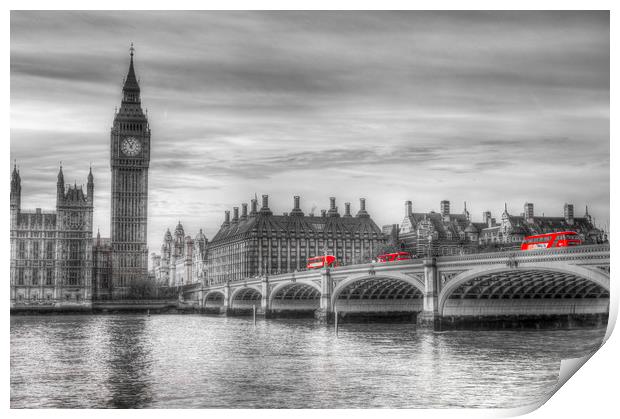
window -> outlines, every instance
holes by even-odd
[[[71,241],[69,245],[69,259],[74,260],[79,259],[79,243],[76,241]]]
[[[39,243],[40,242],[36,241],[32,243],[32,259],[38,259],[39,257]]]
[[[46,259],[54,259],[54,244],[52,241],[48,241],[46,245]]]
[[[35,268],[32,272],[32,285],[38,285],[39,283],[39,270]]]
[[[20,241],[18,244],[18,258],[21,259],[25,259],[25,243],[24,241]]]
[[[23,268],[19,268],[17,272],[17,281],[18,285],[24,285],[24,272]]]
[[[48,301],[51,300],[51,294],[47,294],[46,297],[46,298]]]
[[[46,285],[53,285],[53,270],[51,269],[47,269],[46,272],[46,282],[45,280]]]

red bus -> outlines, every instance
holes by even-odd
[[[540,249],[558,247],[563,247],[579,245],[582,243],[577,233],[572,231],[563,231],[525,237],[525,238],[521,245],[521,251]]]
[[[378,256],[378,262],[389,262],[405,260],[411,260],[412,258],[410,254],[406,252],[394,252],[396,253],[383,254]]]
[[[329,267],[333,267],[337,266],[337,261],[335,256],[331,255],[326,255],[324,256],[319,256],[307,259],[307,269],[318,269],[322,268],[326,266]]]

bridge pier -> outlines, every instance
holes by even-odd
[[[333,319],[333,309],[331,301],[333,286],[329,268],[327,267],[321,270],[321,286],[320,307],[314,312],[315,319],[321,323],[330,323]]]
[[[430,328],[434,330],[440,330],[441,326],[441,318],[438,311],[438,304],[439,286],[436,259],[432,257],[423,260],[425,284],[425,290],[423,298],[423,310],[418,315],[416,321],[418,327],[426,328]]]
[[[265,317],[265,318],[269,318],[271,314],[271,308],[269,302],[270,302],[269,293],[270,295],[269,279],[267,275],[261,280],[261,303],[260,307],[257,307],[257,313]]]
[[[221,309],[221,314],[229,315],[231,314],[230,303],[230,297],[231,295],[230,290],[230,286],[229,282],[227,282],[225,287],[224,288],[224,298],[223,305]]]

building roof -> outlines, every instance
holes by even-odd
[[[432,211],[428,213],[413,213],[407,217],[414,231],[420,222],[430,222],[440,239],[446,239],[448,236],[457,237],[471,224],[466,214],[449,214],[449,221],[444,221],[443,214]]]
[[[291,215],[272,215],[261,212],[244,220],[234,221],[227,225],[223,225],[210,242],[213,245],[235,238],[247,237],[253,235],[269,236],[275,234],[296,235],[300,237],[326,234],[331,235],[363,234],[374,235],[382,235],[381,230],[370,217],[331,217]]]

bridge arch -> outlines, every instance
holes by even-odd
[[[219,307],[224,306],[225,295],[222,291],[218,290],[211,290],[206,293],[203,299],[203,307]]]
[[[262,296],[261,289],[257,286],[250,285],[246,286],[242,286],[234,289],[230,296],[230,309],[251,309],[255,305],[260,308]]]
[[[346,311],[405,311],[416,312],[422,310],[422,298],[424,294],[424,285],[422,281],[402,273],[392,272],[388,274],[361,274],[352,276],[340,282],[333,290],[331,300],[332,310],[338,309],[339,312]]]
[[[309,280],[299,280],[297,281],[288,281],[276,284],[271,291],[269,297],[269,306],[271,310],[276,312],[281,311],[314,311],[320,307],[320,303],[321,289],[319,285]]]
[[[450,315],[450,306],[456,304],[455,300],[460,299],[459,306],[461,311],[465,310],[465,306],[473,306],[461,300],[485,300],[489,311],[502,304],[507,305],[506,300],[510,300],[514,310],[518,311],[519,306],[532,308],[532,300],[537,300],[541,306],[540,300],[565,300],[554,309],[560,310],[575,309],[575,304],[569,305],[566,300],[594,298],[598,300],[609,296],[609,278],[605,273],[574,265],[557,265],[548,263],[510,268],[504,266],[498,267],[480,267],[462,273],[456,276],[442,288],[438,297],[438,311],[441,316]],[[605,301],[596,301],[603,312]],[[478,309],[471,307],[467,307],[473,315]],[[484,314],[480,311],[476,314]]]

